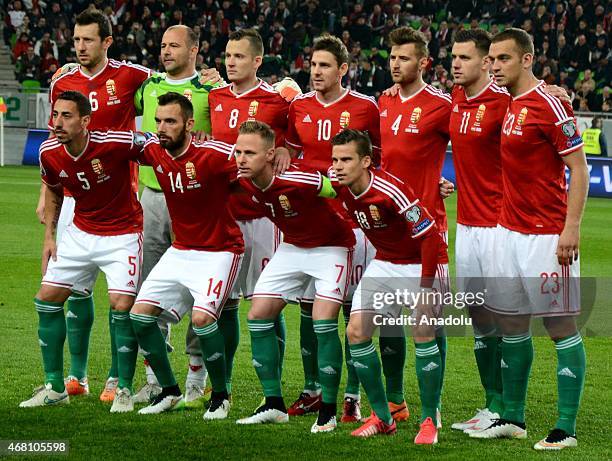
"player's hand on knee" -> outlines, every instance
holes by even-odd
[[[441,177],[439,183],[439,190],[440,196],[444,199],[448,198],[449,197],[453,194],[455,190],[454,183],[448,180],[443,177]]]
[[[573,262],[578,260],[579,254],[579,239],[580,241],[579,230],[577,227],[570,227],[566,226],[561,234],[559,238],[556,254],[560,265],[564,266],[571,265]]]
[[[42,257],[42,264],[41,269],[42,275],[46,274],[47,269],[50,258],[54,261],[58,260],[57,259],[57,246],[55,240],[49,239],[45,241],[43,246]]]

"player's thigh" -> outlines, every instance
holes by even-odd
[[[182,285],[182,276],[185,269],[184,261],[177,249],[170,247],[155,266],[147,278],[143,283],[138,293],[135,303],[136,305],[143,304],[154,306],[164,311],[160,316],[160,321],[172,323],[177,323],[186,315],[190,312],[193,304],[193,298],[186,286]]]
[[[142,245],[143,237],[142,233],[134,233],[114,236],[101,236],[96,243],[96,248],[94,261],[106,276],[108,289],[109,294],[125,295],[136,296],[141,283],[140,277],[142,260]]]
[[[304,262],[304,272],[310,276],[315,280],[315,303],[317,299],[332,301],[342,304],[346,295],[352,264],[353,249],[342,247],[321,247],[308,249],[308,257]]]
[[[354,229],[356,241],[351,262],[350,274],[350,278],[348,282],[347,291],[345,298],[345,305],[349,306],[349,311],[353,296],[369,264],[375,256],[376,251],[363,232],[359,229]]]
[[[181,257],[184,261],[185,270],[183,271],[181,283],[186,286],[194,299],[192,319],[194,325],[201,326],[218,318],[224,304],[228,298],[240,269],[241,255],[228,252],[215,252],[188,250],[183,250]]]
[[[50,259],[46,272],[43,276],[42,285],[46,285],[69,289],[75,292],[86,295],[91,293],[98,273],[98,268],[94,261],[94,254],[91,249],[99,237],[79,230],[76,226],[70,225],[66,229],[60,243],[57,247],[57,260]]]
[[[253,298],[261,297],[282,299],[286,301],[294,301],[301,298],[311,277],[305,273],[304,266],[309,257],[307,249],[300,248],[290,244],[282,243],[277,250],[262,272],[254,288]]]
[[[485,307],[496,314],[503,315],[521,315],[530,314],[529,300],[521,278],[521,269],[518,261],[519,255],[516,247],[522,243],[515,238],[517,233],[498,225],[494,232],[494,244],[496,251],[490,267],[490,274],[486,279],[486,286]]]
[[[481,256],[479,251],[478,228],[476,227],[457,224],[455,246],[456,278],[457,290],[460,292],[465,292],[477,289],[478,285],[484,283]]]
[[[521,272],[521,277],[531,305],[531,313],[536,316],[571,316],[580,314],[580,259],[569,266],[563,266],[559,264],[556,253],[559,237],[558,235],[529,235],[516,233],[515,238],[518,243],[517,248]]]
[[[141,197],[141,203],[143,210],[143,234],[144,238],[143,243],[143,256],[142,275],[143,279],[147,277],[151,270],[171,244],[171,223],[164,195],[162,192],[157,192],[145,187]]]

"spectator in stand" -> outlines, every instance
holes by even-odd
[[[41,68],[41,75],[48,71],[49,70],[51,66],[55,66],[56,70],[59,64],[58,61],[54,56],[51,51],[46,51],[45,55],[42,58],[40,66]]]
[[[127,35],[126,45],[123,47],[123,51],[127,57],[127,61],[135,63],[140,63],[143,57],[141,49],[135,41],[135,36],[131,33]]]
[[[349,32],[352,39],[353,40],[360,43],[362,48],[369,49],[371,45],[372,41],[372,32],[370,26],[366,22],[366,15],[364,14],[357,18],[355,22],[349,28]]]
[[[29,47],[33,45],[30,42],[28,34],[24,33],[21,33],[18,40],[13,48],[13,57],[16,62],[19,58],[19,57],[26,53]]]
[[[214,63],[215,57],[211,50],[210,45],[208,41],[204,40],[201,43],[199,54],[202,60],[202,64],[206,65],[207,68],[212,68],[216,65]]]
[[[310,60],[306,58],[303,62],[302,68],[298,69],[296,73],[292,74],[292,78],[294,79],[301,89],[303,93],[310,91]]]
[[[368,23],[370,26],[374,34],[378,34],[384,29],[387,15],[382,9],[379,3],[373,5],[373,10],[368,19]]]
[[[43,88],[50,88],[52,82],[52,78],[58,68],[58,66],[54,64],[51,64],[48,69],[44,72],[42,74],[40,78],[41,86]]]
[[[373,62],[366,58],[363,58],[360,65],[357,70],[355,89],[360,93],[378,98],[384,89],[385,90],[390,85],[386,78],[387,72],[379,67]]]
[[[572,55],[572,59],[570,62],[571,66],[578,71],[582,71],[590,68],[591,62],[591,52],[585,35],[582,34],[578,36]]]
[[[17,75],[19,82],[23,82],[25,80],[39,80],[40,76],[41,61],[40,57],[35,54],[33,46],[31,44],[27,49],[25,53],[21,55],[17,61],[16,66]]]
[[[49,32],[46,32],[41,39],[36,42],[34,49],[35,54],[44,59],[46,58],[47,53],[51,53],[53,57],[57,60],[59,56],[58,51],[57,45],[55,41],[51,40]]]

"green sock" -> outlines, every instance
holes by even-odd
[[[118,375],[119,379],[118,385],[119,389],[126,388],[132,391],[133,380],[135,371],[138,353],[138,342],[130,320],[129,312],[112,311],[115,328],[115,335],[116,335]]]
[[[146,359],[151,367],[160,386],[165,388],[175,386],[177,382],[173,373],[170,363],[165,339],[159,327],[157,317],[151,315],[130,313],[130,318],[135,335]]]
[[[212,388],[214,392],[222,392],[227,391],[226,380],[226,367],[224,339],[219,329],[216,321],[212,323],[198,328],[194,326],[193,330],[199,338],[202,351],[202,354],[211,383]]]
[[[502,418],[514,422],[525,423],[525,406],[529,377],[534,353],[531,335],[527,334],[514,336],[504,336],[501,345],[502,352],[501,367],[503,383],[503,398],[504,408]]]
[[[90,335],[94,319],[94,308],[93,295],[85,296],[76,293],[72,293],[67,302],[66,322],[67,336],[70,354],[70,366],[69,375],[81,379],[87,377],[88,352]]]
[[[355,369],[364,388],[372,409],[381,420],[388,424],[392,424],[392,418],[388,406],[387,398],[383,384],[381,369],[381,363],[375,348],[371,340],[363,343],[350,345],[350,353],[353,361],[356,365]]]
[[[342,369],[342,346],[338,333],[338,319],[326,319],[313,321],[314,330],[317,337],[318,349],[319,380],[322,388],[322,399],[323,403],[336,404]]]
[[[118,364],[117,349],[116,340],[115,323],[112,316],[112,310],[109,309],[108,315],[109,317],[109,332],[110,336],[111,356],[111,365],[110,369],[108,373],[108,378],[117,378],[119,374],[118,369]]]
[[[275,332],[279,350],[279,376],[283,377],[282,376],[284,357],[285,353],[286,341],[286,325],[284,315],[282,311],[278,316],[275,321]]]
[[[232,374],[235,354],[238,348],[240,337],[240,325],[238,304],[229,306],[226,304],[223,309],[217,323],[224,340],[225,354],[225,360],[226,384],[227,392],[231,394]]]
[[[358,374],[354,366],[352,357],[350,351],[350,347],[347,335],[345,334],[344,352],[345,354],[345,362],[347,370],[347,378],[345,391],[345,395],[359,396],[360,392],[360,383]],[[350,309],[347,310],[343,310],[343,316],[346,328],[350,319]]]
[[[436,339],[424,343],[415,343],[415,350],[416,358],[415,363],[417,379],[419,387],[421,403],[421,422],[430,416],[435,425],[437,420],[436,411],[439,404],[442,374],[441,358]]]
[[[584,346],[580,333],[576,333],[573,335],[562,339],[555,342],[558,362],[557,367],[558,401],[558,417],[555,428],[561,429],[571,435],[575,435],[576,431],[576,420],[583,389],[586,370],[586,358]]]
[[[436,341],[440,353],[441,367],[441,371],[439,395],[438,409],[442,410],[441,409],[441,399],[442,393],[445,374],[446,359],[447,353],[447,338],[444,326],[442,328],[436,331]]]
[[[265,397],[282,397],[281,384],[279,372],[279,351],[274,328],[274,319],[268,319],[266,320],[247,320],[249,330],[251,338],[252,358],[252,362],[258,377],[262,385]]]
[[[317,338],[314,331],[312,316],[312,312],[304,310],[300,311],[300,341],[301,355],[305,379],[304,390],[313,391],[317,391],[320,389],[317,358],[318,356],[318,349]]]
[[[399,336],[384,336],[379,338],[379,345],[381,353],[382,366],[386,382],[386,392],[387,400],[396,404],[401,404],[404,400],[404,391],[403,386],[404,368],[406,357],[406,339],[401,328],[393,329],[393,334]]]
[[[42,354],[43,364],[45,375],[45,383],[50,383],[54,391],[61,392],[65,391],[63,372],[63,350],[66,337],[66,322],[64,316],[63,303],[49,302],[43,301],[35,298],[34,302],[39,318],[38,336]]]
[[[501,415],[503,412],[503,403],[500,362],[501,360],[501,338],[497,337],[494,331],[486,335],[474,337],[474,353],[481,382],[485,391],[486,399],[485,405],[490,411]]]

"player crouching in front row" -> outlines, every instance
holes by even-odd
[[[426,320],[440,315],[439,306],[434,305],[427,295],[434,289],[441,290],[442,286],[437,272],[438,252],[444,244],[429,212],[421,205],[409,186],[386,172],[372,170],[372,146],[367,134],[357,130],[347,129],[333,137],[332,166],[329,175],[340,199],[376,249],[376,256],[368,266],[353,297],[351,314],[347,331],[353,363],[373,409],[373,413],[360,428],[352,432],[352,436],[367,437],[377,434],[394,434],[397,426],[390,413],[381,374],[381,363],[372,341],[376,314],[398,315],[402,306],[389,306],[392,312],[376,311],[372,303],[373,294],[394,290],[392,278],[396,278],[399,285],[418,295],[423,295],[420,302],[412,307],[415,324],[413,328],[416,356],[416,370],[422,409],[420,430],[415,439],[416,444],[437,444],[436,411],[440,396],[442,375],[441,358],[435,338],[435,327]]]
[[[288,414],[282,396],[279,368],[279,352],[273,323],[288,301],[299,299],[313,278],[316,290],[313,311],[313,321],[318,343],[318,361],[320,381],[322,388],[322,402],[317,421],[312,425],[311,433],[328,432],[336,428],[336,403],[342,368],[342,348],[338,333],[338,315],[344,299],[355,238],[350,226],[333,211],[326,197],[333,197],[335,194],[328,178],[298,162],[294,163],[284,174],[274,175],[273,164],[275,135],[268,125],[257,121],[247,121],[241,125],[235,149],[241,187],[251,195],[253,200],[263,204],[268,218],[284,233],[283,242],[263,271],[255,287],[251,308],[248,315],[248,326],[251,337],[253,364],[265,394],[265,402],[252,416],[238,420],[237,424],[283,423],[288,421]]]

